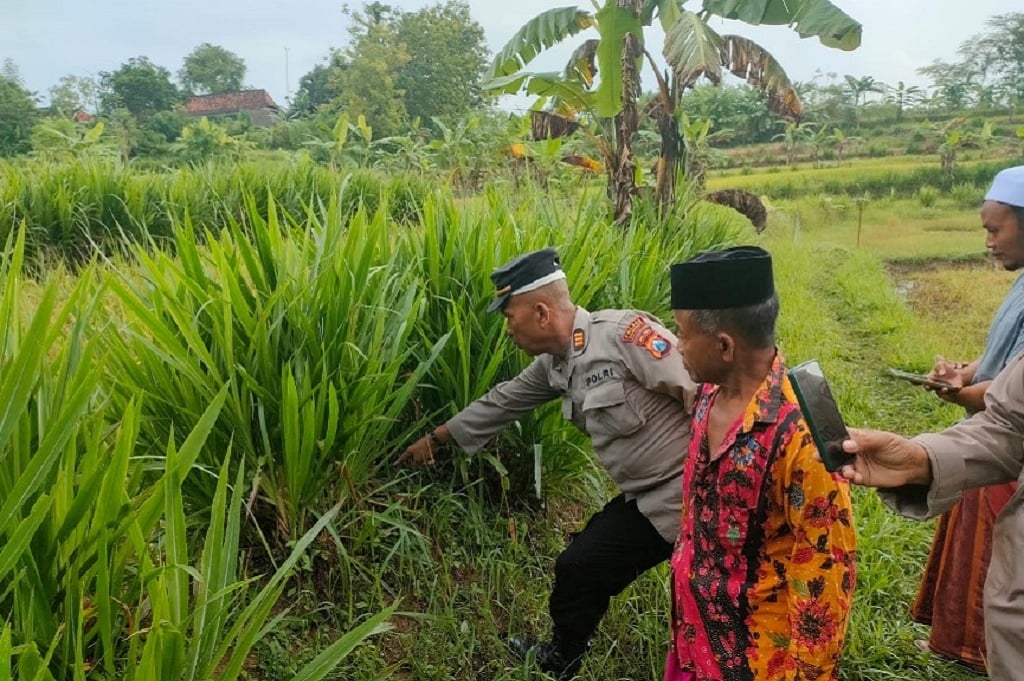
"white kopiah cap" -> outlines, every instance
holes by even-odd
[[[990,188],[984,197],[986,201],[995,201],[1017,207],[1024,207],[1024,166],[1018,166],[1003,170],[997,174]]]

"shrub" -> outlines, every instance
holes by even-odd
[[[921,205],[926,208],[934,206],[939,196],[939,190],[931,186],[925,185],[919,188],[916,193],[916,196]]]
[[[968,182],[962,182],[953,186],[949,193],[950,197],[959,206],[970,208],[979,206],[985,191],[981,189],[976,185]]]

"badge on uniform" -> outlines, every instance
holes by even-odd
[[[632,343],[645,349],[657,359],[662,359],[671,352],[671,342],[655,330],[644,316],[639,315],[630,322],[622,337],[623,342]]]
[[[671,349],[671,343],[666,339],[660,335],[655,335],[654,337],[648,340],[644,347],[657,359],[662,359],[670,353]]]
[[[638,316],[633,319],[627,327],[623,335],[622,340],[627,343],[632,342],[643,329],[648,328],[646,317]]]
[[[573,349],[576,351],[582,350],[585,346],[586,338],[584,330],[580,328],[578,328],[573,331]]]

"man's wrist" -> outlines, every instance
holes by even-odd
[[[914,471],[908,484],[912,484],[926,486],[930,485],[932,481],[932,473],[930,457],[926,448],[918,442],[911,441],[910,443],[914,450],[912,456],[914,463]]]

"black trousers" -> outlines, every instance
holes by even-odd
[[[574,537],[555,562],[555,580],[549,603],[549,610],[554,626],[555,636],[568,646],[584,645],[594,634],[609,605],[610,598],[620,593],[645,571],[668,559],[672,555],[673,545],[662,537],[647,518],[639,511],[635,500],[627,502],[621,494],[607,503],[602,510],[592,516],[583,530]]]

